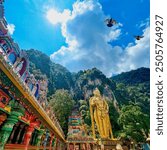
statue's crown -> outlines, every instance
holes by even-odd
[[[100,96],[101,95],[99,89],[97,87],[93,92],[94,95]]]

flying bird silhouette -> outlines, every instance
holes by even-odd
[[[117,24],[116,20],[115,20],[112,18],[109,19],[109,18],[105,20],[106,24],[108,27],[112,27],[113,25]]]
[[[139,40],[145,36],[136,35],[138,36],[134,36],[136,40]]]

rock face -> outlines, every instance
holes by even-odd
[[[35,50],[26,51],[30,61],[30,72],[34,74],[35,78],[40,80],[44,80],[48,82],[48,92],[47,96],[49,97],[54,95],[55,91],[59,89],[64,89],[69,91],[75,101],[77,106],[81,108],[82,106],[82,112],[86,112],[83,114],[85,123],[89,126],[90,125],[89,110],[89,105],[86,105],[87,109],[78,103],[82,100],[87,100],[83,102],[88,103],[89,97],[93,96],[93,90],[97,87],[102,95],[108,102],[110,109],[109,113],[113,129],[113,132],[116,136],[122,129],[122,125],[118,124],[118,121],[122,108],[128,106],[135,106],[137,105],[146,116],[150,115],[150,73],[150,69],[146,68],[141,68],[120,74],[110,78],[107,78],[101,71],[96,68],[80,71],[76,73],[72,73],[62,66],[58,64],[53,63],[48,56],[39,51]]]
[[[114,82],[106,77],[103,73],[96,68],[92,68],[94,69],[90,69],[83,71],[78,72],[74,77],[75,84],[74,85],[74,97],[78,98],[79,99],[89,99],[90,95],[91,97],[93,93],[93,91],[96,87],[100,90],[101,94],[109,99],[114,99],[112,93],[112,91],[116,86]]]
[[[92,94],[92,92],[97,86],[103,94],[110,99],[112,99],[112,94],[111,90],[115,88],[115,83],[111,81],[113,80],[107,78],[102,72],[95,68],[86,70],[84,71],[80,71],[77,73],[73,73],[69,72],[66,68],[58,64],[53,63],[48,56],[39,51],[31,49],[31,50],[26,51],[29,57],[30,63],[30,72],[32,72],[35,76],[37,78],[41,79],[45,78],[48,82],[48,87],[49,95],[53,94],[55,90],[60,89],[64,89],[69,90],[74,97],[74,99],[88,99]]]
[[[29,57],[30,63],[30,72],[32,72],[36,77],[37,78],[44,78],[48,80],[48,96],[49,96],[55,92],[55,90],[60,89],[65,89],[70,91],[73,86],[72,74],[64,67],[58,64],[53,63],[47,55],[37,50],[35,50],[31,49],[31,50],[26,51]]]
[[[110,78],[107,78],[101,71],[96,68],[80,71],[77,73],[72,73],[69,71],[64,67],[58,64],[53,63],[47,55],[37,50],[35,50],[31,49],[26,51],[30,61],[30,72],[34,74],[36,79],[44,79],[48,81],[48,96],[51,96],[55,91],[59,89],[63,89],[68,90],[76,101],[81,99],[88,100],[91,95],[92,97],[93,90],[97,87],[105,98],[106,99],[114,102],[114,106],[119,110],[118,106],[120,106],[127,103],[133,94],[133,89],[139,90],[137,91],[141,94],[142,94],[146,95],[148,100],[146,100],[149,104],[149,89],[150,73],[150,69],[148,68],[141,68],[120,74]]]

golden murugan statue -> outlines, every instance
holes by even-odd
[[[93,137],[96,138],[95,133],[95,124],[96,122],[97,129],[99,133],[101,138],[104,139],[113,139],[112,129],[109,117],[109,108],[107,103],[101,96],[100,91],[96,88],[93,92],[94,96],[90,98],[89,102],[90,104],[90,112],[92,124],[92,127]]]

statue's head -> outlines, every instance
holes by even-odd
[[[96,96],[100,97],[101,95],[99,90],[98,89],[97,87],[93,92],[94,96]]]

